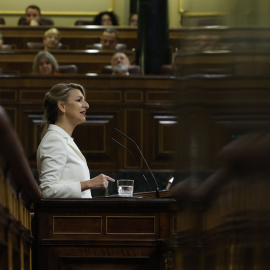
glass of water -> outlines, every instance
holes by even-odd
[[[117,183],[118,193],[120,197],[131,197],[133,196],[134,184],[134,180],[122,179],[124,180],[117,180]]]

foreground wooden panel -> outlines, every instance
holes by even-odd
[[[177,162],[176,167],[178,170],[189,168],[189,171],[211,171],[219,167],[219,165],[216,160],[217,153],[227,144],[236,138],[243,136],[248,133],[252,133],[269,129],[270,119],[269,101],[270,95],[270,82],[267,77],[245,77],[213,76],[203,75],[186,79],[180,80],[178,85],[180,90],[176,92],[178,124],[179,122],[177,135],[179,139],[177,145]]]
[[[184,198],[180,204],[187,206],[178,211],[176,219],[175,234],[175,240],[172,244],[174,251],[174,265],[176,270],[211,269],[215,270],[220,269],[267,269],[269,265],[270,234],[269,227],[270,218],[269,213],[269,202],[270,186],[269,177],[263,173],[269,169],[261,165],[260,170],[250,172],[248,168],[240,173],[231,177],[225,177],[223,180],[219,178],[215,179],[216,185],[209,178],[202,184],[197,186],[194,191],[186,189],[186,193],[182,193],[182,199],[184,195],[190,194],[188,203]]]
[[[32,243],[31,212],[32,204],[40,201],[41,197],[41,193],[33,176],[23,152],[23,149],[2,106],[0,106],[0,265],[1,269],[13,270],[17,269],[32,270]]]

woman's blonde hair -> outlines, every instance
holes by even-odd
[[[46,51],[41,51],[35,56],[32,68],[32,72],[35,73],[40,73],[39,70],[39,61],[41,57],[46,57],[50,62],[52,66],[52,74],[53,74],[58,71],[59,67],[57,60],[55,58],[50,52]]]
[[[54,34],[58,35],[60,41],[61,37],[61,35],[59,30],[55,28],[51,28],[49,29],[48,30],[44,32],[44,38],[50,36],[48,35]]]
[[[83,87],[81,85],[73,83],[66,84],[64,83],[60,83],[55,85],[50,89],[50,91],[46,93],[44,101],[44,110],[43,121],[44,119],[42,126],[41,139],[45,134],[50,124],[55,124],[58,118],[58,108],[57,103],[58,101],[67,102],[68,99],[70,95],[70,90],[75,89],[76,89],[80,90],[84,97],[85,95],[85,91]]]

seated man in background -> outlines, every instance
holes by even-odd
[[[31,26],[48,25],[52,25],[54,24],[52,20],[48,19],[45,19],[41,17],[41,11],[39,7],[35,5],[31,5],[27,7],[25,13],[25,17],[21,17],[18,22],[18,25],[27,25]]]
[[[107,28],[105,30],[100,38],[100,42],[103,50],[115,50],[115,48],[118,42],[118,34],[117,30],[116,30],[112,28]]]
[[[43,44],[44,42],[44,50],[48,50],[59,49],[59,45],[61,38],[60,32],[56,28],[52,28],[48,30],[44,33]]]
[[[112,57],[111,62],[113,73],[111,74],[116,75],[120,75],[122,76],[129,75],[128,68],[129,70],[130,63],[129,59],[126,54],[121,52],[116,52]]]
[[[25,18],[20,19],[18,24],[21,25],[39,26],[39,22],[41,18],[41,12],[39,7],[34,5],[31,5],[27,7],[25,13]]]

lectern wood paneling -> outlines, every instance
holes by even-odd
[[[36,269],[42,270],[67,269],[117,269],[159,269],[165,269],[166,260],[168,259],[168,251],[166,247],[166,242],[171,239],[173,231],[173,217],[172,213],[174,200],[169,198],[165,198],[159,199],[155,198],[145,199],[139,197],[129,198],[108,198],[103,198],[88,200],[43,199],[40,204],[36,213],[36,221],[38,225],[36,233],[36,250],[38,250],[36,265]]]

